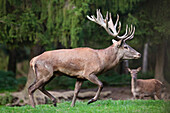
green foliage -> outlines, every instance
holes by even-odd
[[[1,82],[0,87],[0,92],[7,91],[19,90],[17,89],[22,86],[26,83],[26,78],[24,77],[17,79],[15,78],[15,74],[12,72],[10,72],[0,71],[0,84]]]
[[[4,47],[0,44],[0,52],[1,50],[0,55],[0,59],[1,65],[0,66],[0,70],[5,70],[7,66],[8,62],[8,57],[7,57],[5,52],[7,51],[4,51]]]
[[[74,79],[64,76],[58,76],[60,77],[55,77],[48,85],[47,83],[46,89],[50,90],[54,89],[52,90],[57,89],[74,89],[76,79]]]
[[[12,103],[13,99],[13,97],[14,96],[10,95],[10,93],[5,93],[5,96],[0,96],[0,105],[4,105]]]
[[[59,103],[58,103],[57,107],[53,107],[52,105],[37,105],[35,109],[30,106],[29,105],[21,107],[11,107],[1,106],[0,108],[1,112],[5,113],[10,112],[21,112],[28,113],[32,112],[37,113],[41,112],[46,113],[51,113],[55,112],[64,113],[137,113],[135,112],[142,113],[169,113],[170,109],[169,107],[170,103],[170,101],[156,100],[115,100],[98,100],[98,101],[89,105],[87,105],[87,102],[77,101],[75,107],[70,107],[71,102],[70,101]]]
[[[135,12],[134,12],[133,16],[131,15],[129,16],[135,18],[137,23],[136,25],[137,27],[136,34],[140,37],[142,38],[143,42],[149,42],[152,44],[159,44],[163,42],[163,41],[167,39],[170,34],[170,31],[168,27],[170,24],[170,23],[168,20],[169,18],[167,14],[170,12],[170,9],[168,3],[169,5],[170,1],[168,0],[160,1],[162,0],[151,1],[153,0],[146,1],[144,0],[143,5],[142,5],[137,8],[139,10]],[[129,18],[127,19],[130,21],[132,20]],[[133,22],[134,19],[132,19]]]
[[[0,87],[0,91],[5,90],[15,89],[16,84],[17,86],[17,80],[16,82],[15,76],[13,72],[10,72],[0,71],[0,84],[1,82]]]
[[[96,38],[101,38],[99,39],[106,40],[100,36],[102,34],[94,34],[98,37],[93,36],[91,32],[91,27],[89,30],[89,25],[86,25],[87,23],[86,15],[91,13],[95,15],[95,10],[102,7],[102,10],[105,14],[107,10],[115,14],[118,12],[125,14],[133,9],[134,5],[138,3],[141,0],[134,0],[126,1],[122,0],[116,1],[105,1],[101,0],[97,1],[93,0],[94,1],[86,0],[78,0],[80,1],[75,0],[71,1],[67,0],[59,0],[61,1],[53,0],[39,0],[31,2],[28,1],[8,0],[6,1],[1,1],[0,4],[1,8],[0,23],[1,28],[0,33],[0,38],[1,38],[0,42],[6,44],[10,48],[16,48],[20,44],[26,45],[24,44],[31,45],[37,43],[41,43],[41,45],[45,45],[49,49],[56,47],[59,42],[66,47],[76,47],[80,45],[84,45],[86,38],[92,38],[92,40],[96,40]],[[98,26],[93,23],[94,29],[99,29]],[[104,8],[103,6],[108,6]],[[114,16],[116,15],[111,15]],[[103,36],[106,34],[102,35]]]

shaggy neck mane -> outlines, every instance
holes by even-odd
[[[101,62],[101,66],[103,66],[103,71],[106,71],[113,67],[117,64],[118,64],[119,60],[123,57],[117,55],[120,55],[118,54],[118,50],[115,45],[116,44],[113,44],[107,48],[98,50],[97,51],[99,57]]]

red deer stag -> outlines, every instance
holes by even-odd
[[[156,97],[159,99],[161,99],[161,95],[162,89],[164,85],[159,80],[153,79],[147,79],[145,80],[141,79],[137,79],[137,74],[141,69],[141,67],[140,67],[136,69],[132,69],[128,68],[128,70],[131,74],[132,79],[131,80],[131,91],[134,97],[134,99],[143,99],[145,97],[151,97],[152,99],[156,99]]]
[[[30,62],[30,66],[34,72],[36,79],[35,81],[28,89],[29,96],[32,107],[35,107],[35,104],[33,96],[34,91],[38,89],[50,98],[55,106],[56,106],[56,99],[48,92],[44,89],[44,86],[55,76],[68,75],[66,76],[72,77],[77,79],[75,86],[74,95],[72,100],[71,107],[75,105],[76,98],[79,92],[81,86],[84,80],[88,80],[97,85],[98,85],[98,90],[96,94],[88,103],[89,104],[93,102],[97,101],[98,98],[103,86],[102,82],[99,80],[97,76],[102,73],[105,72],[115,66],[122,59],[136,59],[140,58],[140,54],[124,42],[129,39],[133,39],[135,31],[135,27],[131,27],[128,32],[128,25],[126,28],[126,33],[122,36],[118,36],[119,32],[120,32],[121,26],[120,21],[118,29],[119,27],[118,33],[116,30],[117,24],[119,20],[119,16],[117,16],[117,20],[114,26],[110,13],[110,19],[108,19],[108,14],[107,12],[106,19],[103,19],[103,17],[99,10],[97,10],[97,19],[93,16],[89,17],[88,15],[87,17],[88,19],[104,27],[105,29],[111,36],[116,37],[121,40],[117,41],[113,39],[113,41],[112,39],[113,44],[107,48],[99,50],[92,49],[87,47],[86,48],[64,49],[48,51],[43,53],[38,56],[34,57]]]

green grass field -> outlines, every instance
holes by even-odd
[[[0,113],[170,113],[170,101],[156,100],[98,100],[98,101],[89,105],[87,105],[87,102],[85,102],[77,101],[76,106],[74,107],[70,107],[71,102],[69,101],[64,102],[62,103],[58,103],[57,107],[53,107],[52,105],[37,105],[35,109],[30,106],[29,105],[21,107],[12,107],[0,106]]]

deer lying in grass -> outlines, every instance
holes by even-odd
[[[131,39],[134,37],[135,27],[130,27],[128,32],[128,25],[126,28],[126,33],[122,36],[118,36],[119,32],[120,32],[121,26],[120,21],[119,24],[119,30],[117,33],[116,28],[117,24],[119,20],[119,15],[115,24],[115,26],[112,21],[111,15],[110,13],[110,18],[108,22],[108,12],[105,20],[99,10],[97,10],[97,19],[93,16],[89,17],[90,16],[87,16],[90,20],[95,22],[105,28],[105,29],[111,36],[116,37],[121,40],[117,41],[113,39],[112,42],[114,43],[109,47],[105,49],[99,49],[101,50],[95,49],[97,50],[85,47],[87,48],[64,49],[49,51],[45,52],[40,55],[33,58],[30,62],[30,67],[34,72],[35,77],[36,77],[35,81],[28,89],[29,96],[32,107],[35,107],[35,101],[34,103],[33,93],[38,89],[50,98],[55,106],[56,106],[56,100],[50,93],[45,90],[45,86],[54,76],[58,76],[65,75],[77,79],[75,86],[74,96],[73,97],[71,106],[75,105],[76,98],[78,94],[83,81],[88,80],[97,85],[98,85],[98,90],[94,98],[90,99],[88,103],[89,104],[93,102],[97,101],[98,98],[103,87],[103,83],[99,80],[97,76],[102,73],[105,72],[113,67],[118,64],[121,59],[136,59],[140,58],[140,53],[139,53],[135,50],[125,43],[126,40]]]
[[[159,99],[161,99],[161,93],[163,84],[159,80],[153,79],[147,79],[145,80],[141,79],[137,79],[137,74],[141,69],[141,67],[140,67],[136,69],[132,69],[128,68],[128,70],[131,74],[132,79],[131,80],[131,90],[133,95],[135,99],[143,99],[145,97],[151,97],[152,99],[156,99],[156,97]]]

